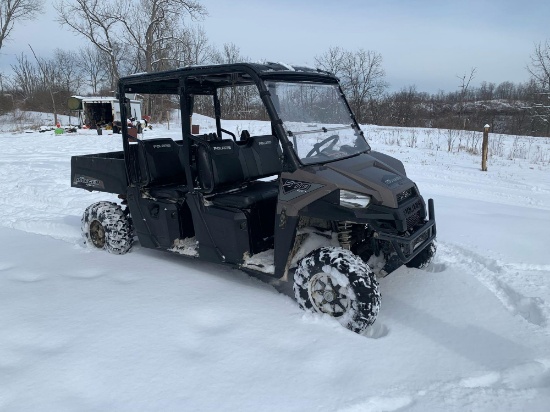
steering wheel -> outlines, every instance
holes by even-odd
[[[321,154],[321,152],[320,148],[324,146],[326,144],[330,142],[331,142],[327,149],[331,149],[339,140],[339,136],[335,134],[336,135],[332,135],[318,143],[314,144],[313,148],[306,156],[306,158],[311,156],[315,153]]]

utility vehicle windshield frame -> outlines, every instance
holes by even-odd
[[[370,149],[346,102],[338,85],[329,83],[297,82],[278,80],[266,80],[265,83],[278,116],[282,120],[286,135],[293,144],[293,148],[300,162],[305,165],[324,163],[357,155]]]

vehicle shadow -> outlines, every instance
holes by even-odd
[[[414,307],[403,301],[391,296],[385,295],[384,300],[384,306],[392,310],[384,314],[404,327],[411,327],[434,342],[448,350],[452,350],[458,355],[482,366],[488,368],[496,368],[500,369],[507,364],[513,365],[523,361],[532,360],[534,355],[530,348],[477,325],[469,324],[456,326],[427,312]],[[415,324],[410,324],[413,319]]]

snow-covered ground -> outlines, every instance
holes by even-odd
[[[80,237],[80,217],[87,205],[98,200],[117,200],[111,195],[70,188],[70,155],[121,150],[120,137],[88,131],[71,134],[0,132],[0,411],[222,411],[548,411],[550,403],[550,171],[548,140],[530,139],[490,136],[499,141],[484,173],[480,171],[480,158],[464,151],[447,153],[447,131],[364,127],[372,147],[401,159],[424,196],[435,200],[439,245],[437,259],[428,271],[401,268],[380,281],[382,307],[378,320],[366,336],[355,335],[330,318],[302,312],[294,301],[271,286],[235,270],[137,246],[127,255],[117,256],[85,248]],[[171,130],[158,125],[145,137],[178,136],[178,126],[171,123]],[[237,126],[257,135],[267,126],[256,122]],[[196,118],[204,131],[213,124],[210,119]]]

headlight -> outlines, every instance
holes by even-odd
[[[366,195],[344,190],[340,190],[340,205],[346,207],[355,208],[366,207],[370,202],[372,196]]]

